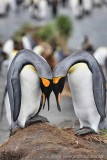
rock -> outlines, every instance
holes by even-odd
[[[54,126],[52,126],[46,123],[38,123],[30,126],[24,129],[18,131],[17,133],[10,137],[10,138],[7,142],[0,146],[0,160],[40,160],[38,159],[45,160],[63,160],[80,159],[78,160],[84,159],[88,159],[92,158],[93,159],[97,158],[98,159],[102,159],[107,157],[106,153],[107,147],[105,144],[97,142],[90,141],[82,137],[75,136],[74,131],[71,129],[61,129]]]

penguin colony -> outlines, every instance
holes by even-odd
[[[105,81],[103,73],[98,63],[92,55],[87,52],[83,51],[79,52],[69,56],[54,67],[53,72],[50,67],[44,58],[36,54],[29,50],[25,49],[18,52],[18,53],[13,60],[10,66],[7,77],[7,92],[8,90],[7,97],[10,97],[5,104],[6,108],[10,108],[11,112],[11,116],[11,120],[9,120],[11,125],[11,129],[13,130],[17,127],[21,127],[21,128],[25,127],[30,124],[34,123],[38,121],[48,121],[45,117],[40,116],[40,113],[42,106],[44,109],[46,98],[48,103],[48,111],[50,107],[49,102],[49,98],[52,91],[54,92],[56,99],[58,110],[61,111],[60,104],[60,98],[64,87],[65,77],[68,76],[68,80],[70,88],[72,92],[72,97],[74,109],[76,115],[80,123],[80,128],[76,130],[76,135],[82,135],[92,133],[99,133],[99,126],[101,122],[105,127],[105,119],[106,115],[105,111],[106,93]],[[28,68],[23,69],[27,64]],[[26,77],[28,78],[26,82]],[[24,72],[24,77],[23,75]]]

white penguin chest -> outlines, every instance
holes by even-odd
[[[73,102],[75,112],[78,118],[83,120],[88,119],[97,115],[98,117],[98,114],[94,99],[93,91],[92,86],[92,74],[88,67],[85,63],[79,63],[75,65],[71,68],[70,74],[69,72],[68,77],[69,84],[71,91]]]
[[[20,75],[21,87],[21,106],[20,113],[18,118],[18,122],[19,120],[21,124],[24,121],[30,116],[36,113],[38,110],[40,102],[40,96],[41,92],[39,82],[39,78],[37,72],[33,71],[32,69],[28,68],[25,67],[22,71]]]

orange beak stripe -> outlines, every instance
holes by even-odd
[[[58,98],[58,102],[60,105],[61,95],[59,92]]]
[[[50,85],[50,81],[44,78],[41,78],[42,82],[45,87],[48,87]]]
[[[61,77],[57,77],[53,78],[53,83],[56,84],[57,84]]]
[[[43,101],[43,106],[45,104],[46,98],[44,93],[42,93]]]

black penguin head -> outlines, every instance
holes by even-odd
[[[65,81],[65,77],[54,77],[53,80],[53,91],[55,95],[56,99],[57,105],[58,110],[61,111],[60,104],[61,93],[62,93],[64,86]]]
[[[40,107],[44,106],[42,107],[44,108],[46,100],[47,98],[48,106],[48,111],[50,109],[49,98],[52,91],[52,80],[51,79],[41,78],[40,79],[40,87],[42,92],[41,99]]]

